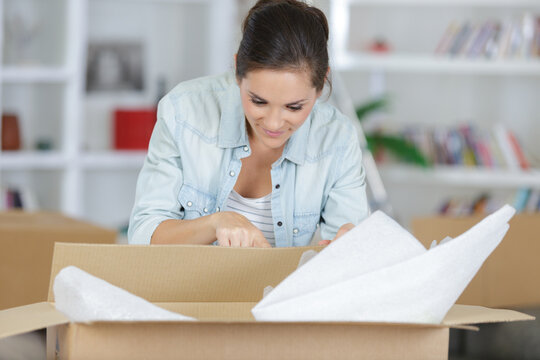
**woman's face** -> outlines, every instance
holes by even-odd
[[[242,104],[248,124],[248,134],[251,140],[266,148],[275,150],[282,149],[287,141],[292,135],[306,120],[320,94],[312,84],[308,71],[269,70],[262,69],[248,72],[246,76],[239,81]]]

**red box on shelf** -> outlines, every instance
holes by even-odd
[[[156,121],[157,113],[157,108],[150,108],[148,109],[118,109],[114,111],[114,149],[119,150],[144,150],[148,148],[149,141]]]

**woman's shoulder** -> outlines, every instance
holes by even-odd
[[[227,103],[231,101],[231,92],[239,91],[234,87],[237,87],[233,74],[230,72],[223,74],[198,78],[182,82],[175,86],[164,98],[171,108],[174,113],[175,124],[184,126],[202,134],[206,134],[212,138],[219,129],[219,123],[223,110],[227,107]]]
[[[172,89],[169,93],[170,96],[175,97],[183,97],[196,96],[201,94],[214,93],[220,93],[225,92],[231,88],[231,86],[235,85],[235,80],[233,72],[226,72],[221,74],[201,77],[181,82]]]
[[[310,151],[323,152],[327,152],[333,149],[345,146],[352,141],[357,142],[357,130],[354,125],[352,120],[339,111],[336,107],[324,101],[318,101],[311,114],[311,121],[308,142],[308,148]]]

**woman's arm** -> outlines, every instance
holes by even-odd
[[[344,146],[339,161],[336,161],[336,168],[334,172],[336,175],[333,185],[329,193],[323,210],[321,214],[323,221],[321,224],[321,233],[322,239],[329,240],[334,239],[352,227],[348,223],[356,225],[369,215],[369,208],[366,193],[365,173],[362,164],[362,159],[360,147],[356,131],[351,127],[351,138],[347,141],[343,141]]]
[[[223,246],[250,247],[270,247],[270,245],[263,235],[261,231],[252,224],[248,219],[241,215],[233,212],[218,212],[216,213],[191,220],[180,220],[172,219],[163,221],[156,229],[151,239],[151,244],[186,244],[207,245],[212,243],[217,240],[219,245]]]
[[[160,101],[158,109],[158,118],[149,145],[148,154],[138,179],[135,203],[131,216],[128,233],[129,244],[210,244],[217,240],[219,245],[228,246],[250,246],[265,247],[270,246],[261,232],[242,215],[230,212],[219,212],[191,220],[184,220],[184,211],[178,199],[178,195],[184,181],[182,161],[182,157],[173,136],[176,132],[175,112],[168,95]]]

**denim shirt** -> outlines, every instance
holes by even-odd
[[[197,79],[179,84],[159,102],[157,121],[152,134],[146,159],[138,178],[135,203],[131,215],[128,233],[129,242],[133,244],[149,244],[154,231],[161,222],[168,219],[193,219],[221,211],[236,182],[242,166],[241,159],[250,156],[251,152],[240,95],[240,91],[233,72],[222,75]],[[349,223],[356,224],[366,217],[369,211],[366,196],[364,171],[361,162],[361,153],[356,131],[351,121],[329,104],[317,101],[306,121],[287,141],[282,155],[271,167],[272,194],[271,205],[277,247],[307,246],[320,223],[322,239],[332,239],[342,224]]]

